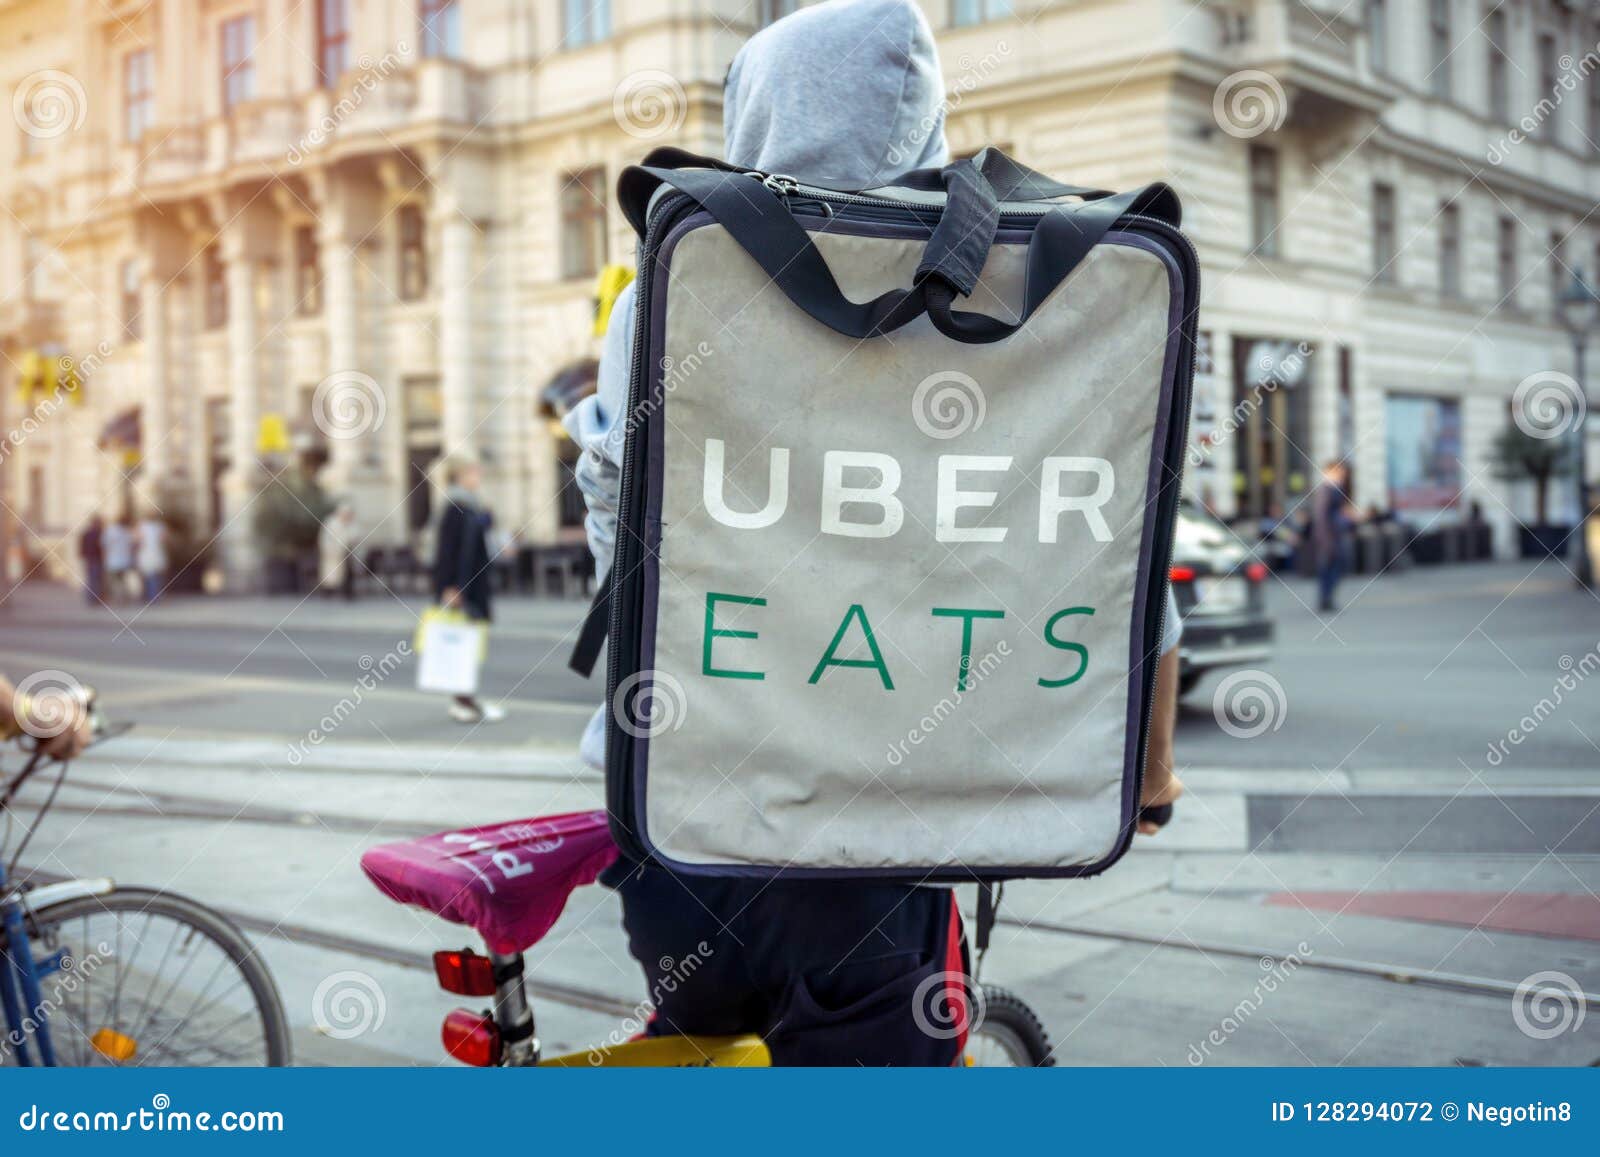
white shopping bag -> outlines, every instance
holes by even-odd
[[[485,638],[485,626],[451,614],[427,617],[419,629],[417,688],[423,691],[454,695],[473,695],[477,691]]]

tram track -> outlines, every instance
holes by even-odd
[[[97,790],[129,802],[91,805],[72,799],[58,799],[51,810],[63,813],[201,822],[240,822],[368,836],[377,841],[429,835],[447,825],[254,804],[239,805],[211,797],[154,791],[90,780],[73,781],[78,790]],[[1101,927],[1092,920],[1027,920],[1001,915],[999,924],[1014,929],[1176,950],[1211,958],[1219,957],[1257,961],[1286,959],[1284,951],[1271,945],[1173,936]],[[1297,968],[1359,976],[1387,984],[1422,986],[1497,998],[1517,995],[1518,983],[1498,978],[1416,967],[1400,963],[1319,953],[1296,961]],[[218,908],[245,929],[291,942],[422,971],[432,971],[429,957],[388,946],[380,942],[301,924],[272,921],[250,912]],[[598,990],[568,984],[534,981],[534,995],[573,1007],[622,1016],[634,1011],[634,1003]],[[1584,993],[1584,1000],[1600,1006],[1600,994]]]

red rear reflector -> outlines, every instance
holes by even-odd
[[[434,953],[433,960],[437,979],[442,989],[453,994],[472,996],[492,996],[496,989],[491,959],[467,949],[456,951],[439,951]]]
[[[475,1013],[466,1009],[455,1009],[448,1014],[443,1024],[441,1036],[444,1047],[449,1054],[463,1063],[478,1067],[496,1067],[501,1061],[501,1042],[499,1032],[489,1012]]]
[[[1245,571],[1247,578],[1252,582],[1261,582],[1267,577],[1268,569],[1265,564],[1255,561],[1248,564]]]
[[[1175,582],[1189,582],[1195,580],[1196,572],[1192,566],[1175,565],[1170,568],[1170,581]]]

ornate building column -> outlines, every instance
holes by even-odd
[[[379,221],[376,187],[361,170],[316,171],[309,182],[317,213],[318,264],[321,280],[325,343],[325,373],[312,398],[312,418],[324,439],[329,458],[319,481],[328,492],[349,500],[355,508],[358,524],[375,545],[387,545],[393,536],[382,525],[401,516],[394,511],[384,446],[391,433],[390,424],[404,420],[384,383],[382,367],[371,363],[363,336],[363,326],[378,324],[363,308],[360,270],[361,250]]]
[[[435,202],[433,215],[439,251],[439,285],[437,318],[444,449],[447,454],[478,454],[483,439],[480,435],[474,395],[475,380],[472,332],[475,320],[472,305],[475,245],[478,228],[448,197]]]
[[[277,227],[271,208],[246,199],[242,205],[231,197],[213,215],[227,224],[219,239],[225,268],[227,304],[227,338],[230,412],[229,441],[230,467],[221,485],[224,522],[219,542],[229,590],[255,590],[262,584],[262,550],[255,531],[255,504],[264,479],[257,449],[260,423],[263,355],[258,300],[258,281],[276,256],[270,249]]]

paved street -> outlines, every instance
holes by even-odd
[[[1181,758],[1196,766],[1277,769],[1485,768],[1487,747],[1552,690],[1564,655],[1575,661],[1600,646],[1600,602],[1577,591],[1559,564],[1490,564],[1415,570],[1345,583],[1345,613],[1325,620],[1308,610],[1313,594],[1303,579],[1273,580],[1268,598],[1280,632],[1276,655],[1264,668],[1281,686],[1283,711],[1273,707],[1272,728],[1244,740],[1215,725],[1213,675],[1186,701],[1180,735]],[[162,735],[302,737],[364,674],[411,640],[424,601],[380,594],[351,605],[315,599],[190,599],[111,611],[88,609],[60,587],[26,587],[0,617],[6,662],[20,670],[63,667],[100,688],[121,714],[139,719],[143,731]],[[415,692],[409,659],[370,693],[337,738],[391,750],[422,742],[476,750],[531,744],[563,750],[574,744],[599,692],[566,668],[566,661],[583,603],[525,599],[500,601],[484,686],[511,709],[508,722],[468,731],[446,721],[438,698]],[[1504,767],[1586,769],[1600,762],[1600,713],[1592,689],[1514,750]]]
[[[1266,671],[1282,690],[1258,736],[1247,720],[1218,725],[1212,677],[1186,704],[1178,747],[1191,791],[1172,826],[1098,881],[1012,883],[983,978],[1017,988],[1047,1020],[1063,1064],[1592,1064],[1600,1050],[1600,679],[1585,682],[1600,635],[1600,604],[1572,589],[1560,567],[1485,564],[1351,581],[1343,615],[1324,622],[1306,610],[1303,585],[1272,584],[1281,644]],[[602,781],[577,763],[573,746],[596,691],[564,669],[577,603],[504,602],[487,683],[505,695],[511,718],[494,729],[449,724],[436,698],[412,691],[410,665],[395,669],[322,744],[291,749],[409,634],[419,606],[384,597],[349,606],[277,600],[180,601],[114,618],[47,587],[25,589],[0,615],[0,666],[14,677],[52,666],[99,685],[112,715],[138,719],[139,729],[81,760],[26,859],[47,875],[104,875],[185,892],[234,914],[255,939],[281,984],[303,1063],[439,1063],[438,1022],[457,999],[438,992],[426,962],[432,949],[468,943],[471,935],[379,897],[356,866],[372,843],[438,829],[600,805]],[[542,1036],[550,1049],[579,1048],[615,1033],[645,994],[608,892],[586,888],[530,959]],[[350,1039],[315,1028],[314,994],[330,976],[363,975],[380,997],[383,1019]],[[1570,976],[1589,1015],[1554,1035],[1532,1031],[1517,985],[1548,971]],[[1577,689],[1552,694],[1569,669]]]

